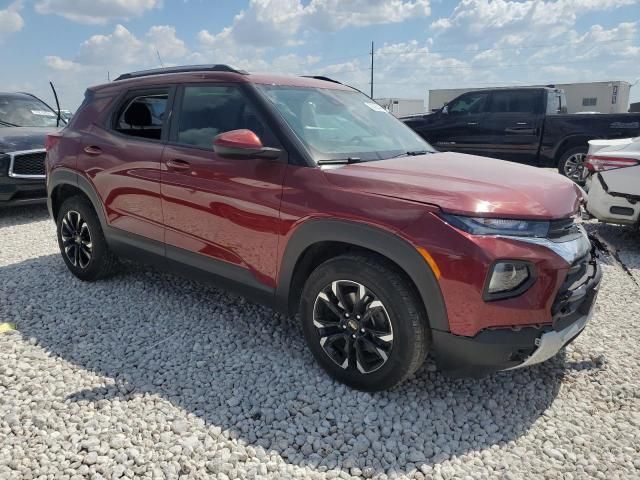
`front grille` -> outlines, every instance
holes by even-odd
[[[38,151],[18,152],[11,155],[11,161],[9,175],[14,177],[23,178],[44,178],[45,174],[45,160],[46,154],[45,150],[36,150]]]

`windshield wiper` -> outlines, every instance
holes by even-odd
[[[430,153],[434,153],[432,151],[424,150],[418,150],[414,151],[408,151],[386,158],[389,159],[396,158],[406,156],[415,156],[422,155]]]
[[[345,157],[347,158],[329,159],[322,159],[317,161],[317,165],[328,165],[345,164],[349,164],[358,163],[362,162],[362,159],[358,157]]]
[[[14,124],[1,120],[0,119],[0,124],[5,125],[3,126],[15,127],[19,127],[19,125]]]

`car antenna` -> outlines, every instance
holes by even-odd
[[[156,51],[158,59],[162,68],[164,68],[164,64],[161,57],[159,52],[157,48],[156,47]]]
[[[60,104],[56,90],[52,82],[50,80],[50,85],[53,92],[56,103],[57,111],[57,121],[56,125],[57,129],[60,126],[61,114]]]

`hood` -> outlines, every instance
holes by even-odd
[[[578,186],[558,173],[505,161],[470,155],[447,152],[346,165],[325,170],[328,181],[341,188],[355,190],[438,206],[443,210],[454,214],[526,219],[556,219],[569,217],[577,212],[584,193]]]
[[[0,127],[0,153],[8,153],[16,151],[28,150],[44,148],[46,135],[56,130],[55,128],[45,127]]]

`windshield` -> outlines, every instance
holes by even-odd
[[[57,127],[57,114],[53,111],[45,104],[36,98],[28,97],[0,97],[0,126],[33,127]]]
[[[410,153],[434,151],[432,147],[408,127],[375,102],[358,91],[286,86],[258,85],[259,89],[264,92],[296,134],[309,150],[315,161],[354,158],[364,161],[385,159]]]

